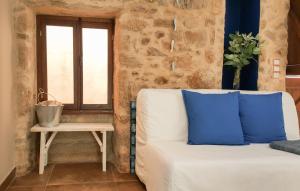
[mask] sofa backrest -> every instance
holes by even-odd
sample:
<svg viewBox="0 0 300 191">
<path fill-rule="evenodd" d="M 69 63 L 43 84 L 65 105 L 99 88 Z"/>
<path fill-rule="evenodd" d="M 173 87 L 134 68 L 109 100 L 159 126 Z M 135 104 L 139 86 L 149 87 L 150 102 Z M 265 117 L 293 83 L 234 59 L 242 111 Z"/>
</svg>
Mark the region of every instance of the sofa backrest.
<svg viewBox="0 0 300 191">
<path fill-rule="evenodd" d="M 137 99 L 137 138 L 138 144 L 146 144 L 150 142 L 163 141 L 187 141 L 187 129 L 188 125 L 186 113 L 181 91 L 178 89 L 144 89 L 139 92 Z M 282 92 L 283 94 L 282 100 L 286 134 L 288 139 L 291 140 L 299 139 L 299 128 L 297 112 L 293 98 L 287 92 Z M 231 92 L 233 90 L 208 90 L 200 89 L 198 90 L 189 90 L 192 91 L 202 93 L 219 93 L 219 94 Z M 273 93 L 275 92 L 249 91 L 241 91 L 242 94 L 266 94 Z"/>
</svg>

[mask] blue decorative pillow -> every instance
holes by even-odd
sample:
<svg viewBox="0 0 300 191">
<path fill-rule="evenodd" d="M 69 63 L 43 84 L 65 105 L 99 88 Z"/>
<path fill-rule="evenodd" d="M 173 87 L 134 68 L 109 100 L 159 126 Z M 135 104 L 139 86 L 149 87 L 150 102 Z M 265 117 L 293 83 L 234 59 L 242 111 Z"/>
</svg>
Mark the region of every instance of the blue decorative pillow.
<svg viewBox="0 0 300 191">
<path fill-rule="evenodd" d="M 240 94 L 239 105 L 240 103 L 240 115 L 245 141 L 248 143 L 269 143 L 273 141 L 279 141 L 286 140 L 286 135 L 284 127 L 284 122 L 282 106 L 282 93 L 274 93 L 276 94 L 258 95 Z"/>
<path fill-rule="evenodd" d="M 239 116 L 239 92 L 230 93 L 226 94 L 203 94 L 182 90 L 184 101 L 188 118 L 188 144 L 195 145 L 209 144 L 210 145 L 244 145 L 244 140 L 243 133 Z"/>
</svg>

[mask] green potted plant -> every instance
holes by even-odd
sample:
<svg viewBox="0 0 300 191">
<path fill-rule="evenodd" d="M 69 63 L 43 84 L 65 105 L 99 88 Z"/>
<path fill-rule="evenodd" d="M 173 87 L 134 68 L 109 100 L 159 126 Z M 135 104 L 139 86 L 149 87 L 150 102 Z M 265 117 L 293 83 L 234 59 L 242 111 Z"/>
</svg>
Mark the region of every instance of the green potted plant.
<svg viewBox="0 0 300 191">
<path fill-rule="evenodd" d="M 224 65 L 233 67 L 235 70 L 235 75 L 234 79 L 233 86 L 235 89 L 239 89 L 240 79 L 240 74 L 243 67 L 251 63 L 251 60 L 257 62 L 256 58 L 260 53 L 260 46 L 259 39 L 258 35 L 254 37 L 252 33 L 246 34 L 241 34 L 238 32 L 234 33 L 236 34 L 230 34 L 229 37 L 230 38 L 229 45 L 228 49 L 226 50 L 226 54 L 224 54 L 224 61 L 225 61 Z"/>
</svg>

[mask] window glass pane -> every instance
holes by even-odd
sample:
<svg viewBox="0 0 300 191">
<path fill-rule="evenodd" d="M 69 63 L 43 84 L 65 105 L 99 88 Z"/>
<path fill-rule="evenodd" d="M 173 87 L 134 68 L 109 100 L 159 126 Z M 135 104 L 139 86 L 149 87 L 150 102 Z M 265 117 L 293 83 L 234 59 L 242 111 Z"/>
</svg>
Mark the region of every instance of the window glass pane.
<svg viewBox="0 0 300 191">
<path fill-rule="evenodd" d="M 108 95 L 108 29 L 102 29 L 82 28 L 83 52 L 83 104 L 108 104 Z"/>
<path fill-rule="evenodd" d="M 74 97 L 73 62 L 73 27 L 57 26 L 46 26 L 47 40 L 47 74 L 48 92 L 55 96 L 57 100 L 66 104 L 74 104 Z"/>
</svg>

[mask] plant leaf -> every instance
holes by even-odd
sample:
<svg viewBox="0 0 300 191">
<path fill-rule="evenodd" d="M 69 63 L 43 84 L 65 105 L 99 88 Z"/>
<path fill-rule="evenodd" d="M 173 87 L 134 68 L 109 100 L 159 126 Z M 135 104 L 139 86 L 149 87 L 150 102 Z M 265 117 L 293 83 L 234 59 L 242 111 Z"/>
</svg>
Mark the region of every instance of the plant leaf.
<svg viewBox="0 0 300 191">
<path fill-rule="evenodd" d="M 224 65 L 229 65 L 238 68 L 242 68 L 246 65 L 250 64 L 251 60 L 255 60 L 256 55 L 259 55 L 261 51 L 261 45 L 259 41 L 259 36 L 257 35 L 255 36 L 251 33 L 241 33 L 237 32 L 228 35 L 230 39 L 228 48 L 225 52 L 228 54 L 224 54 L 224 58 L 225 62 Z"/>
<path fill-rule="evenodd" d="M 224 65 L 229 66 L 236 66 L 236 63 L 232 61 L 228 61 L 224 63 Z"/>
</svg>

